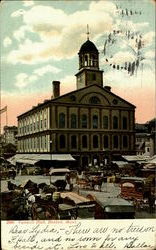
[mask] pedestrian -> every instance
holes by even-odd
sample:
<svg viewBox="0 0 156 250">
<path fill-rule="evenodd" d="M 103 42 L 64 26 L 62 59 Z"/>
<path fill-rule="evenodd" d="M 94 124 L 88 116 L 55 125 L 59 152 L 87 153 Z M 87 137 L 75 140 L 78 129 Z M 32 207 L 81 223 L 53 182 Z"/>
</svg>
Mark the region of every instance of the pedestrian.
<svg viewBox="0 0 156 250">
<path fill-rule="evenodd" d="M 66 181 L 69 186 L 69 190 L 71 190 L 72 189 L 71 184 L 71 177 L 69 173 L 66 173 L 65 177 Z"/>
</svg>

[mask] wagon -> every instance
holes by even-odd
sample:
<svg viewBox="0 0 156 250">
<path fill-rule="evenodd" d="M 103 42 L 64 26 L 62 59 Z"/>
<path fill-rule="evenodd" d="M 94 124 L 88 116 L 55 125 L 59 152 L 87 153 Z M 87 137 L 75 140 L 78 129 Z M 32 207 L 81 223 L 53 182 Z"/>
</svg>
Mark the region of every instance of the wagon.
<svg viewBox="0 0 156 250">
<path fill-rule="evenodd" d="M 12 178 L 13 180 L 16 176 L 16 171 L 14 170 L 9 169 L 11 170 L 4 170 L 0 171 L 0 177 L 1 181 L 3 178 L 4 180 Z"/>
<path fill-rule="evenodd" d="M 77 178 L 77 185 L 81 188 L 87 189 L 91 189 L 95 190 L 95 188 L 99 190 L 100 192 L 101 190 L 102 184 L 104 181 L 104 177 L 103 177 L 99 175 L 93 174 L 95 175 L 88 173 L 84 173 L 86 174 L 83 174 L 82 178 Z"/>
<path fill-rule="evenodd" d="M 135 209 L 134 204 L 124 199 L 115 197 L 109 198 L 97 197 L 93 195 L 90 194 L 86 197 L 89 199 L 95 202 L 95 219 L 131 219 L 135 218 Z"/>
<path fill-rule="evenodd" d="M 36 202 L 32 204 L 31 211 L 32 219 L 35 220 L 44 220 L 49 219 L 47 220 L 54 219 L 54 220 L 58 219 L 58 216 L 57 209 L 54 203 L 49 203 L 49 201 L 39 200 L 41 201 Z"/>
<path fill-rule="evenodd" d="M 123 198 L 131 200 L 137 199 L 135 200 L 143 200 L 144 196 L 145 182 L 146 179 L 145 178 L 137 177 L 121 177 L 120 185 L 121 189 L 121 194 L 119 195 Z"/>
<path fill-rule="evenodd" d="M 59 204 L 58 211 L 58 216 L 60 220 L 72 220 L 70 219 L 74 220 L 77 219 L 77 209 L 75 205 L 71 205 L 63 203 L 61 204 Z"/>
<path fill-rule="evenodd" d="M 18 219 L 19 220 L 23 219 L 27 219 L 26 203 L 26 200 L 22 197 L 21 196 L 21 192 L 15 191 L 5 191 L 0 194 L 1 206 L 1 219 L 4 220 L 14 220 Z"/>
<path fill-rule="evenodd" d="M 64 191 L 66 187 L 68 183 L 69 185 L 69 189 L 71 190 L 73 188 L 73 184 L 76 183 L 77 173 L 77 172 L 73 170 L 69 170 L 68 168 L 59 168 L 57 169 L 51 169 L 49 173 L 50 177 L 50 183 L 57 187 L 58 191 Z"/>
<path fill-rule="evenodd" d="M 77 219 L 94 219 L 95 207 L 95 203 L 87 198 L 74 192 L 63 192 L 60 194 L 64 204 L 69 204 L 67 205 L 75 206 L 76 208 L 77 216 L 76 214 Z"/>
<path fill-rule="evenodd" d="M 36 194 L 35 197 L 35 202 L 31 205 L 31 209 L 32 219 L 37 220 L 41 219 L 44 220 L 60 220 L 64 219 L 69 220 L 78 218 L 77 217 L 77 209 L 75 205 L 73 204 L 65 203 L 64 201 L 58 192 L 54 192 L 56 193 L 53 193 L 53 197 L 52 199 L 52 194 L 46 194 L 44 198 L 39 194 Z M 56 199 L 53 198 L 55 197 Z"/>
</svg>

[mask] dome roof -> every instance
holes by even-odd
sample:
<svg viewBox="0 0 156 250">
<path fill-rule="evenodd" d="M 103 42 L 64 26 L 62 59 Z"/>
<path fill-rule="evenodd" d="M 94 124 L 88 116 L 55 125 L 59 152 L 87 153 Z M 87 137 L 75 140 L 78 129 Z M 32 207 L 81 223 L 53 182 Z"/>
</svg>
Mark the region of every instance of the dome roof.
<svg viewBox="0 0 156 250">
<path fill-rule="evenodd" d="M 93 42 L 92 42 L 89 40 L 88 40 L 83 44 L 82 45 L 80 49 L 79 53 L 90 52 L 94 52 L 98 53 L 98 51 L 96 47 Z"/>
</svg>

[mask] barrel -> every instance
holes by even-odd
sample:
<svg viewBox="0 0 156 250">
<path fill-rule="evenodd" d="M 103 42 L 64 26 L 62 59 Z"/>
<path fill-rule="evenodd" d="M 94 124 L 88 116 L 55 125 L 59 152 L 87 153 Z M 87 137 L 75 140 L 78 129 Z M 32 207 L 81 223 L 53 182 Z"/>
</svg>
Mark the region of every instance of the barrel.
<svg viewBox="0 0 156 250">
<path fill-rule="evenodd" d="M 56 201 L 60 199 L 60 192 L 54 192 L 53 195 L 53 201 Z"/>
</svg>

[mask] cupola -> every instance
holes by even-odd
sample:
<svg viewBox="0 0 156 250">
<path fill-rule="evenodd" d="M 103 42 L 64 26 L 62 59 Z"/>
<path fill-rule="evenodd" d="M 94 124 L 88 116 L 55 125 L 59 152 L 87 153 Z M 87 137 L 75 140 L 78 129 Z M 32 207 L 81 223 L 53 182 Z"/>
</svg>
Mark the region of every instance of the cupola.
<svg viewBox="0 0 156 250">
<path fill-rule="evenodd" d="M 77 79 L 77 89 L 79 89 L 92 84 L 97 84 L 101 86 L 103 86 L 103 71 L 99 70 L 99 54 L 98 50 L 95 45 L 89 38 L 89 29 L 87 24 L 87 41 L 82 44 L 78 53 L 79 57 L 79 71 L 76 75 Z"/>
</svg>

